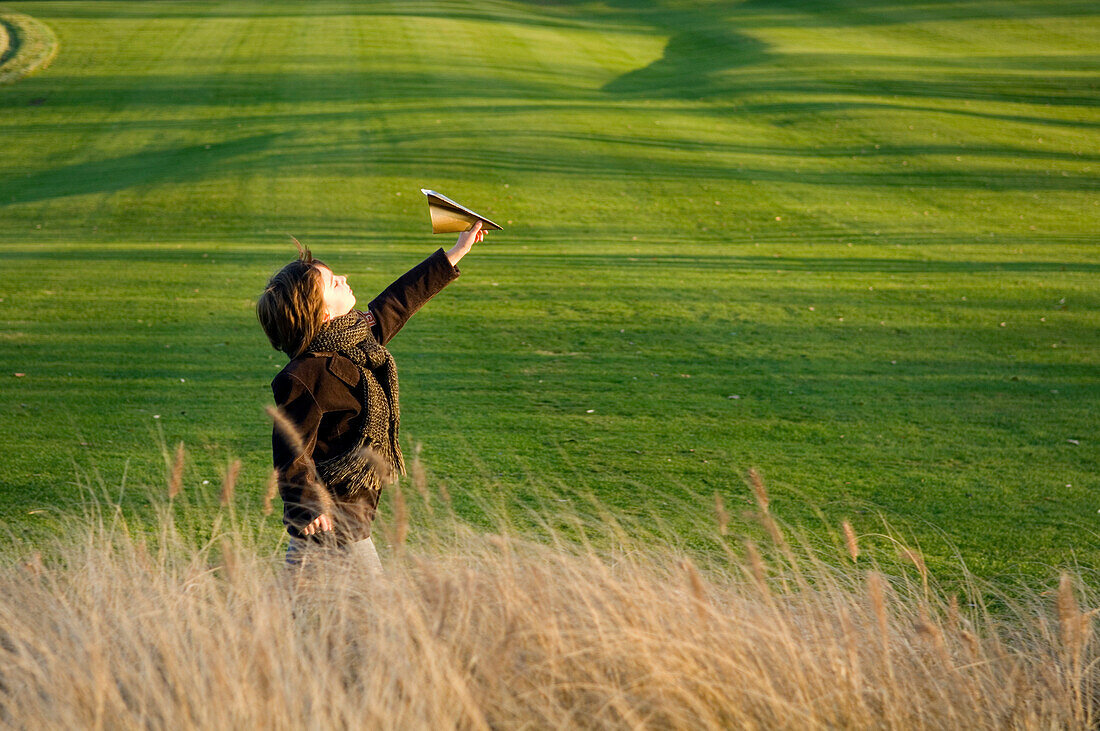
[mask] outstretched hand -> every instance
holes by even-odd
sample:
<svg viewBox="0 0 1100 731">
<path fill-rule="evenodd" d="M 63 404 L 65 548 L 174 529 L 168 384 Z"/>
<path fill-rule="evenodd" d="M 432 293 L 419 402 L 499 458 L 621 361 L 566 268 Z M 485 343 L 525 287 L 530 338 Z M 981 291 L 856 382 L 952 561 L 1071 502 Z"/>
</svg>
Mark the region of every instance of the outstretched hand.
<svg viewBox="0 0 1100 731">
<path fill-rule="evenodd" d="M 447 252 L 447 256 L 452 266 L 456 265 L 466 253 L 468 253 L 474 244 L 482 241 L 485 235 L 485 232 L 482 227 L 482 222 L 479 220 L 468 230 L 461 233 L 455 245 Z"/>
</svg>

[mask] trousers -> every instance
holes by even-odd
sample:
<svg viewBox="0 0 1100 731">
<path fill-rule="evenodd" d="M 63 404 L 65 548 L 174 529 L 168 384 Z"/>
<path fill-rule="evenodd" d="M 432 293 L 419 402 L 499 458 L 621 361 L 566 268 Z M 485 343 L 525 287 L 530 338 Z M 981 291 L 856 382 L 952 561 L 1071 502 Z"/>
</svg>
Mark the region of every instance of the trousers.
<svg viewBox="0 0 1100 731">
<path fill-rule="evenodd" d="M 291 536 L 286 555 L 286 563 L 288 567 L 295 568 L 300 567 L 307 556 L 321 555 L 324 550 L 335 550 L 343 552 L 350 556 L 372 575 L 379 575 L 383 573 L 382 566 L 372 538 L 368 537 L 358 541 L 342 545 L 335 549 L 318 546 L 316 543 Z"/>
</svg>

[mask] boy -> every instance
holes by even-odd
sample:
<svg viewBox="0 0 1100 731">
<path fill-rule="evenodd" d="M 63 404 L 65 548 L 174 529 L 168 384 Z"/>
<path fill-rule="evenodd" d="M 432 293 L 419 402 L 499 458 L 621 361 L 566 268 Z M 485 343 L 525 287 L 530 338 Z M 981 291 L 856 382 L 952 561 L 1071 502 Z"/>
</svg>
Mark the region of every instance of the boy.
<svg viewBox="0 0 1100 731">
<path fill-rule="evenodd" d="M 312 543 L 328 543 L 347 550 L 377 572 L 381 567 L 369 532 L 386 475 L 405 473 L 399 442 L 399 410 L 397 370 L 391 353 L 384 347 L 418 309 L 460 274 L 455 265 L 485 234 L 479 221 L 446 252 L 441 248 L 390 285 L 362 311 L 354 309 L 357 300 L 345 277 L 338 275 L 299 244 L 299 258 L 272 276 L 257 303 L 257 316 L 273 347 L 292 359 L 270 384 L 279 412 L 273 435 L 273 459 L 284 504 L 284 522 L 291 537 L 286 560 L 293 565 L 300 563 L 302 551 Z"/>
</svg>

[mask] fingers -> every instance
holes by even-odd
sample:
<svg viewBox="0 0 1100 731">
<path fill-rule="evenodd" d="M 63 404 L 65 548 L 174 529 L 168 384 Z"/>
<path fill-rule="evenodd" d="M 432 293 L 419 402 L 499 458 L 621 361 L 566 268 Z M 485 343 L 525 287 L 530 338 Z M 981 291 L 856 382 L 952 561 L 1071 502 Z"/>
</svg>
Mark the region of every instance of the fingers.
<svg viewBox="0 0 1100 731">
<path fill-rule="evenodd" d="M 483 221 L 477 220 L 470 228 L 460 233 L 456 245 L 464 248 L 468 247 L 483 240 L 485 233 L 483 226 Z"/>
<path fill-rule="evenodd" d="M 333 529 L 333 524 L 330 517 L 326 514 L 322 514 L 309 523 L 301 532 L 305 535 L 312 535 L 319 530 L 324 531 L 329 531 Z"/>
<path fill-rule="evenodd" d="M 486 233 L 483 227 L 483 222 L 479 220 L 465 233 L 473 243 L 478 243 L 482 241 Z"/>
</svg>

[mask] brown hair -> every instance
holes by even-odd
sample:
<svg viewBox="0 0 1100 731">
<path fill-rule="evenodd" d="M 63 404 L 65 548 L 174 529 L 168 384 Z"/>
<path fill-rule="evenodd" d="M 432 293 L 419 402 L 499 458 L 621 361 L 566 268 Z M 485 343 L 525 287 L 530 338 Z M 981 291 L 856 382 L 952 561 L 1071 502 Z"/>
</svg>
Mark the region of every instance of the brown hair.
<svg viewBox="0 0 1100 731">
<path fill-rule="evenodd" d="M 314 259 L 308 247 L 304 247 L 292 237 L 299 254 L 298 259 L 288 264 L 271 277 L 257 302 L 256 310 L 258 319 L 273 347 L 293 358 L 301 354 L 318 333 L 324 318 L 323 279 L 316 265 L 324 266 L 323 262 Z"/>
</svg>

